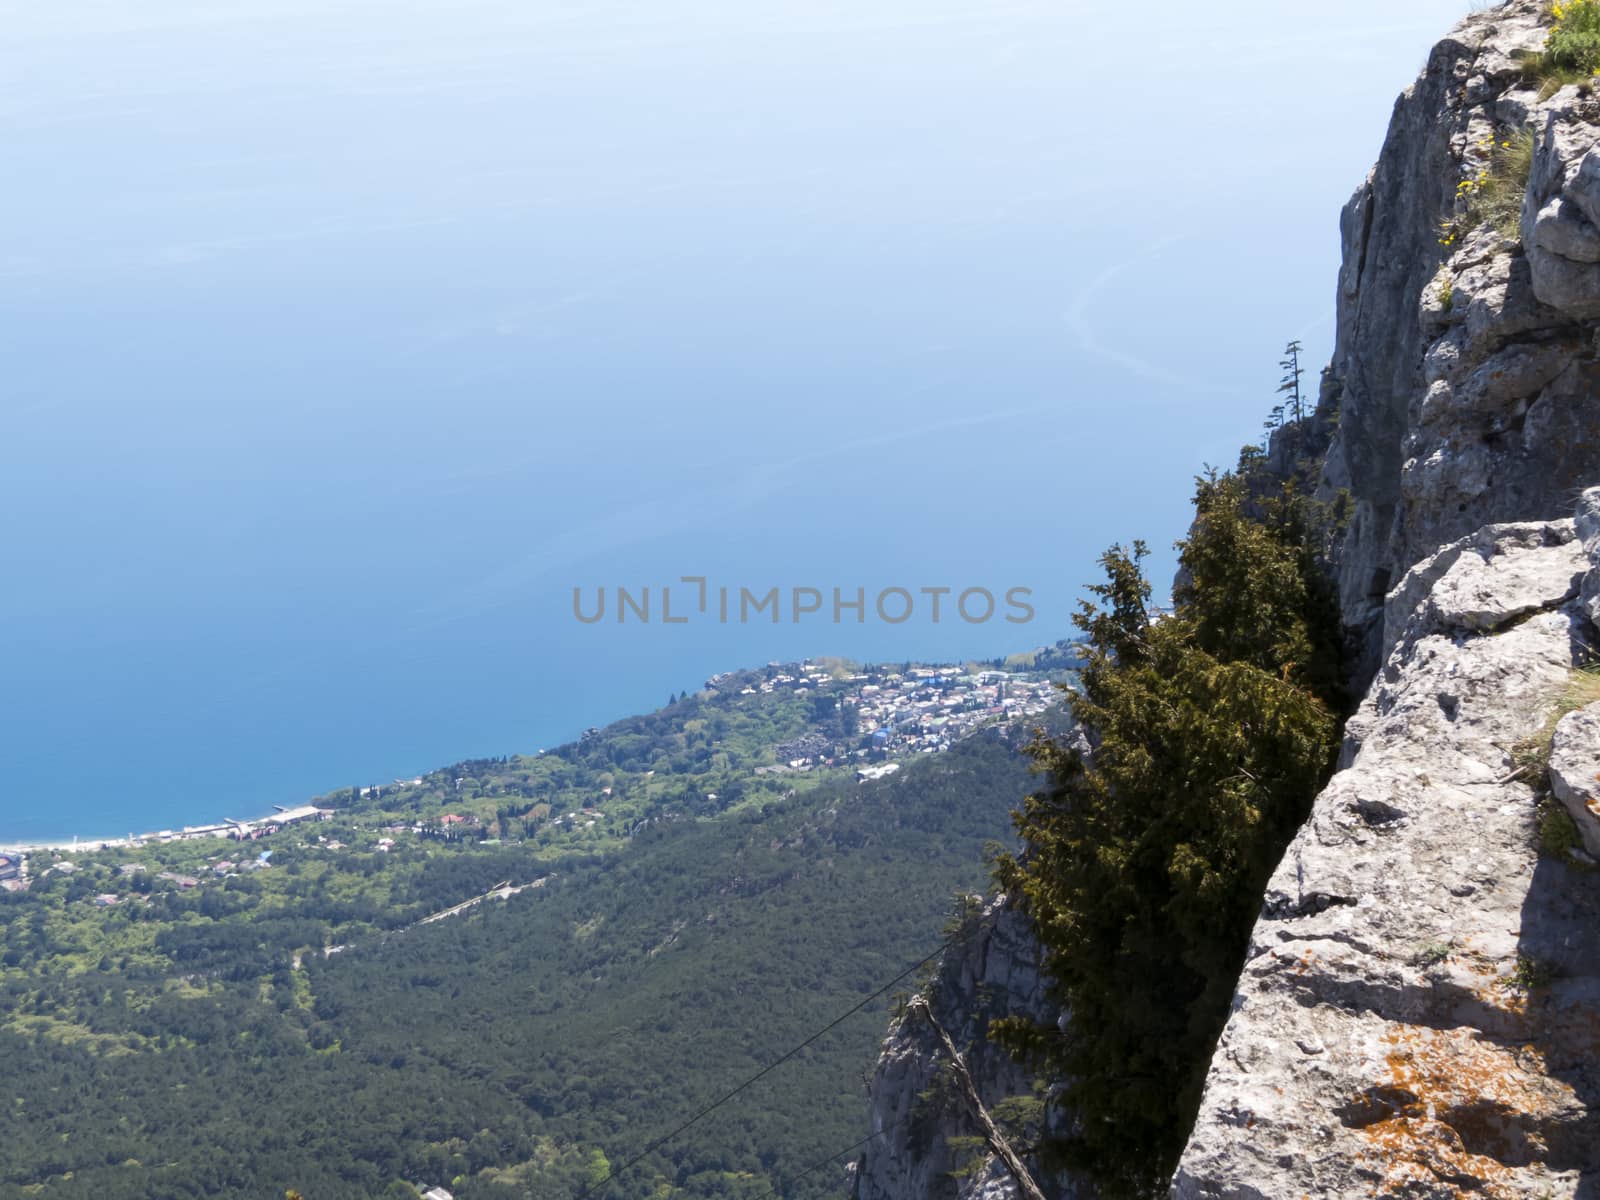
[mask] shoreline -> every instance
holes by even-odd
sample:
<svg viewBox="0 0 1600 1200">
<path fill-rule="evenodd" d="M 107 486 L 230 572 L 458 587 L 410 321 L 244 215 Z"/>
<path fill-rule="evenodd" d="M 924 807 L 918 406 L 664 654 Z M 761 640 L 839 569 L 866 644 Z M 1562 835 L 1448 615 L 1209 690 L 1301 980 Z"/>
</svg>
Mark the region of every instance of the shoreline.
<svg viewBox="0 0 1600 1200">
<path fill-rule="evenodd" d="M 169 837 L 161 833 L 105 838 L 75 838 L 68 840 L 0 841 L 0 853 L 24 854 L 93 852 L 110 849 L 138 847 L 152 842 L 185 840 L 213 836 L 226 836 L 221 833 L 187 833 L 175 829 Z"/>
<path fill-rule="evenodd" d="M 239 830 L 255 830 L 267 825 L 293 823 L 315 815 L 331 816 L 336 810 L 303 804 L 290 808 L 275 806 L 275 812 L 263 817 L 244 821 L 232 820 L 109 837 L 47 837 L 9 841 L 0 836 L 0 853 L 23 855 L 45 853 L 88 853 L 111 849 L 135 848 L 154 842 L 165 842 L 232 836 Z M 1025 676 L 1045 676 L 1057 668 L 1031 665 L 994 666 L 1014 656 L 1004 655 L 997 658 L 977 660 L 978 665 L 989 664 L 984 669 Z M 805 667 L 813 665 L 844 664 L 856 667 L 875 668 L 882 664 L 819 654 L 780 665 Z M 720 672 L 710 677 L 703 688 L 715 691 L 716 681 L 758 670 L 746 667 Z M 916 661 L 915 666 L 933 669 L 962 668 L 965 664 L 946 661 Z M 1016 653 L 1034 656 L 1055 650 L 1059 642 Z M 413 780 L 395 779 L 394 785 L 420 784 L 423 779 L 419 776 Z M 637 714 L 626 714 L 607 724 L 615 724 Z"/>
<path fill-rule="evenodd" d="M 46 853 L 90 853 L 113 849 L 136 848 L 153 843 L 165 843 L 213 838 L 241 838 L 258 832 L 269 826 L 280 827 L 313 818 L 326 819 L 336 810 L 301 804 L 293 808 L 281 808 L 268 816 L 247 820 L 225 820 L 221 822 L 105 838 L 38 839 L 11 841 L 0 839 L 0 853 L 23 855 Z"/>
</svg>

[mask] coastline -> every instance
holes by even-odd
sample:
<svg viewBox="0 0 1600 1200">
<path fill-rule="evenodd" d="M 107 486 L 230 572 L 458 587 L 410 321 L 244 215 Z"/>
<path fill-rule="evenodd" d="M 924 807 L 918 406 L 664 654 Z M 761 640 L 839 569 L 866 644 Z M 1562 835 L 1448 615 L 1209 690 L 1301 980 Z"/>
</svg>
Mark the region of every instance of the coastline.
<svg viewBox="0 0 1600 1200">
<path fill-rule="evenodd" d="M 158 833 L 107 838 L 74 838 L 70 840 L 0 841 L 0 853 L 31 854 L 50 852 L 61 853 L 92 852 L 110 849 L 138 847 L 152 841 L 177 840 L 207 836 L 226 836 L 220 833 L 192 834 L 179 830 L 171 832 L 170 838 Z"/>
<path fill-rule="evenodd" d="M 249 820 L 227 820 L 217 823 L 105 838 L 39 839 L 14 841 L 0 840 L 0 853 L 23 855 L 43 853 L 90 853 L 111 849 L 136 848 L 149 844 L 217 838 L 241 839 L 309 819 L 326 819 L 335 811 L 307 804 L 291 808 L 281 808 L 266 816 Z"/>
</svg>

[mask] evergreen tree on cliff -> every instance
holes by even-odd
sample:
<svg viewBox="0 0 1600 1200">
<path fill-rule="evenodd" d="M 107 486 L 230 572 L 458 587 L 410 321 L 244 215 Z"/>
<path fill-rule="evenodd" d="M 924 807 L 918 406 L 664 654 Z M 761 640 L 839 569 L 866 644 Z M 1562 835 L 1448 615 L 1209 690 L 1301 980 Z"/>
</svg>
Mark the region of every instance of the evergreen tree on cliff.
<svg viewBox="0 0 1600 1200">
<path fill-rule="evenodd" d="M 1027 851 L 999 860 L 997 875 L 1036 923 L 1061 1005 L 1072 1017 L 1068 1034 L 1012 1020 L 999 1029 L 1003 1041 L 1065 1082 L 1064 1105 L 1073 1116 L 1075 1134 L 1046 1150 L 1095 1177 L 1108 1195 L 1154 1196 L 1170 1176 L 1196 1109 L 1207 1060 L 1221 1027 L 1264 883 L 1332 765 L 1338 727 L 1340 669 L 1336 619 L 1313 552 L 1312 524 L 1306 503 L 1289 495 L 1253 502 L 1239 476 L 1210 474 L 1197 480 L 1195 525 L 1180 547 L 1184 574 L 1170 615 L 1151 614 L 1142 543 L 1110 549 L 1101 560 L 1107 576 L 1075 618 L 1092 647 L 1071 707 L 1095 743 L 1088 762 L 1068 744 L 1040 739 L 1031 752 L 1049 780 L 1016 817 Z"/>
<path fill-rule="evenodd" d="M 1285 397 L 1281 410 L 1292 414 L 1294 422 L 1298 424 L 1304 420 L 1304 412 L 1301 383 L 1304 372 L 1298 361 L 1303 348 L 1299 340 L 1293 340 L 1285 347 L 1285 356 L 1278 366 L 1285 372 L 1276 391 Z"/>
</svg>

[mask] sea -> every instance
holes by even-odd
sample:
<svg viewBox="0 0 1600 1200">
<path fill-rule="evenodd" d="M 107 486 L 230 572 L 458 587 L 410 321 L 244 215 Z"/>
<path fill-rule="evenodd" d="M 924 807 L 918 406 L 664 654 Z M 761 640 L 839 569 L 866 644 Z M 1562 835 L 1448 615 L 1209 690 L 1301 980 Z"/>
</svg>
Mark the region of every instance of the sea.
<svg viewBox="0 0 1600 1200">
<path fill-rule="evenodd" d="M 1232 461 L 1275 399 L 1283 343 L 1304 341 L 1311 387 L 1331 340 L 1339 207 L 1377 150 L 1388 105 L 1457 3 L 1358 1 L 1326 11 L 1143 4 L 1137 37 L 1124 10 L 1091 4 L 680 0 L 651 4 L 431 0 L 381 8 L 364 0 L 66 1 L 12 14 L 0 36 L 0 122 L 6 165 L 0 255 L 0 841 L 114 835 L 237 816 L 474 757 L 539 750 L 697 687 L 719 670 L 819 655 L 944 662 L 1003 655 L 1071 636 L 1070 614 L 1108 544 L 1147 538 L 1158 594 L 1170 577 L 1195 472 Z M 782 599 L 782 610 L 722 618 L 722 588 Z M 1032 619 L 1007 622 L 1011 590 L 1023 589 Z"/>
</svg>

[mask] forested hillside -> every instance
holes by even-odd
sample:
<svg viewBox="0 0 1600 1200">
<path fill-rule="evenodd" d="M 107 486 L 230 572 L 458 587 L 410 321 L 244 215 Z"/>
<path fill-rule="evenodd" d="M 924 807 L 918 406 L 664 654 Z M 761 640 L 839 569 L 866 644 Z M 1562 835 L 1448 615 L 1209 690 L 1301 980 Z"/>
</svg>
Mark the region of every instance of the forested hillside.
<svg viewBox="0 0 1600 1200">
<path fill-rule="evenodd" d="M 473 796 L 454 806 L 480 814 L 481 825 L 441 825 L 442 795 L 409 801 L 420 815 L 405 833 L 393 824 L 395 795 L 358 797 L 332 820 L 279 834 L 266 868 L 218 871 L 254 854 L 217 841 L 114 850 L 51 865 L 40 855 L 30 891 L 0 897 L 6 955 L 0 974 L 0 1055 L 7 1084 L 0 1110 L 0 1196 L 120 1197 L 279 1196 L 293 1188 L 309 1199 L 415 1194 L 412 1184 L 446 1185 L 459 1197 L 570 1197 L 933 951 L 954 891 L 983 886 L 983 852 L 1028 786 L 1020 747 L 1028 721 L 993 722 L 939 752 L 906 755 L 897 774 L 863 782 L 841 765 L 775 776 L 761 739 L 796 737 L 793 720 L 771 720 L 772 698 L 754 693 L 700 697 L 539 759 L 481 763 Z M 712 1197 L 821 1196 L 838 1190 L 839 1169 L 799 1173 L 862 1136 L 862 1087 L 883 1027 L 885 996 L 594 1195 Z M 556 825 L 553 837 L 491 838 L 489 823 L 527 820 L 505 814 L 507 773 L 528 769 L 594 782 L 603 761 L 612 780 L 641 779 L 639 808 Z M 699 764 L 743 802 L 694 813 L 681 798 L 712 791 L 672 758 L 697 742 L 684 724 L 762 730 L 737 747 L 745 776 L 719 744 Z M 507 880 L 523 889 L 426 925 L 412 922 Z M 806 702 L 795 719 L 826 737 L 830 710 Z"/>
</svg>

